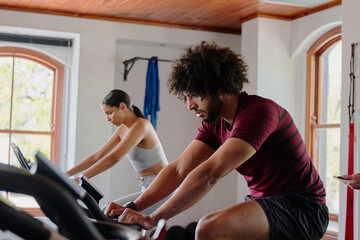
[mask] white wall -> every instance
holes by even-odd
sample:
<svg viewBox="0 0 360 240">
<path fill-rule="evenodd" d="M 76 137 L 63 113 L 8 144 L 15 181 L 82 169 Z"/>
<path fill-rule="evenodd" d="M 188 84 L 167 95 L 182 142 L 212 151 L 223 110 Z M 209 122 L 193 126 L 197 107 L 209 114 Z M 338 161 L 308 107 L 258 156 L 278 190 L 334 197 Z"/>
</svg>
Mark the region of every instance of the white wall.
<svg viewBox="0 0 360 240">
<path fill-rule="evenodd" d="M 290 41 L 291 26 L 290 22 L 263 18 L 259 18 L 259 51 L 258 56 L 259 60 L 258 65 L 258 94 L 265 97 L 272 99 L 277 102 L 283 107 L 288 110 L 291 115 L 295 118 L 294 114 L 296 107 L 294 103 L 295 99 L 294 97 L 295 93 L 294 76 L 294 65 L 293 61 L 290 57 L 289 52 L 291 42 Z M 293 119 L 297 122 L 297 119 Z"/>
<path fill-rule="evenodd" d="M 77 123 L 69 133 L 70 137 L 73 141 L 74 154 L 69 156 L 68 162 L 78 162 L 101 147 L 110 136 L 114 129 L 106 122 L 103 114 L 100 109 L 100 104 L 105 94 L 114 87 L 120 87 L 129 92 L 133 97 L 133 101 L 142 108 L 146 67 L 146 62 L 137 61 L 130 73 L 128 82 L 122 82 L 122 61 L 135 56 L 147 57 L 157 55 L 162 58 L 176 58 L 183 47 L 198 43 L 203 40 L 216 41 L 223 46 L 230 46 L 240 53 L 240 36 L 220 33 L 169 28 L 114 22 L 84 19 L 40 14 L 0 10 L 0 27 L 28 29 L 32 32 L 59 32 L 79 35 L 78 43 L 79 51 L 79 70 L 73 80 L 78 84 L 69 90 L 75 91 L 76 101 L 69 103 L 76 105 L 76 117 L 70 121 Z M 160 111 L 158 119 L 158 131 L 168 157 L 171 162 L 179 154 L 193 137 L 200 122 L 186 110 L 186 106 L 179 102 L 173 97 L 167 96 L 166 85 L 166 78 L 170 68 L 170 63 L 160 63 L 161 92 Z M 236 202 L 236 196 L 237 174 L 230 174 L 215 187 L 197 206 L 179 216 L 178 220 L 172 219 L 173 224 L 185 225 L 194 220 L 198 220 L 203 215 L 214 210 L 227 206 Z M 131 167 L 126 161 L 122 161 L 112 170 L 95 177 L 93 180 L 97 187 L 103 191 L 105 198 L 101 201 L 102 205 L 114 197 L 136 190 L 135 174 Z M 219 196 L 228 196 L 225 200 Z"/>
<path fill-rule="evenodd" d="M 242 32 L 243 36 L 242 43 L 242 53 L 249 66 L 249 79 L 251 83 L 246 89 L 250 94 L 257 94 L 264 97 L 269 98 L 275 101 L 290 112 L 294 119 L 295 123 L 298 123 L 300 118 L 296 104 L 296 94 L 295 67 L 294 61 L 291 57 L 290 53 L 291 45 L 291 22 L 264 18 L 259 18 L 246 22 L 242 26 Z"/>
<path fill-rule="evenodd" d="M 259 55 L 258 51 L 259 41 L 259 18 L 255 18 L 242 24 L 242 36 L 241 53 L 244 59 L 248 66 L 248 78 L 250 82 L 244 86 L 244 90 L 248 92 L 248 94 L 257 94 L 258 84 L 258 67 Z"/>
</svg>

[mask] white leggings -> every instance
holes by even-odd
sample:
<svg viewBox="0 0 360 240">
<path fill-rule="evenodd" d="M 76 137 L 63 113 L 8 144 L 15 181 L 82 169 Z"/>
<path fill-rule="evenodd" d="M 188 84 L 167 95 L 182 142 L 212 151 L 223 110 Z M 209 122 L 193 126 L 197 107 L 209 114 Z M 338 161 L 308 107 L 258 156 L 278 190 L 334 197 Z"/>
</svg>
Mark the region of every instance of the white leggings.
<svg viewBox="0 0 360 240">
<path fill-rule="evenodd" d="M 112 202 L 114 202 L 121 205 L 124 205 L 129 202 L 134 201 L 146 190 L 156 177 L 158 175 L 151 175 L 149 176 L 140 176 L 136 178 L 140 181 L 139 182 L 138 192 L 133 193 L 117 199 Z M 170 198 L 171 195 L 166 198 L 162 200 L 142 211 L 140 212 L 147 215 L 148 215 L 152 213 L 157 209 L 166 201 Z"/>
</svg>

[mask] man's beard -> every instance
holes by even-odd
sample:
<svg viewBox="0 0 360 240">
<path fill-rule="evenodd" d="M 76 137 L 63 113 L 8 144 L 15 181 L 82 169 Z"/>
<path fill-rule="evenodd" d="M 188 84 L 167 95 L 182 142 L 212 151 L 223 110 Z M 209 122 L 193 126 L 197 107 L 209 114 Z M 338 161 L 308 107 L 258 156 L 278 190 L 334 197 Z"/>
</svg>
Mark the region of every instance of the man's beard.
<svg viewBox="0 0 360 240">
<path fill-rule="evenodd" d="M 217 95 L 216 97 L 212 97 L 207 108 L 207 112 L 208 114 L 207 118 L 203 119 L 206 123 L 212 122 L 213 121 L 219 116 L 221 107 L 223 103 L 219 98 Z"/>
</svg>

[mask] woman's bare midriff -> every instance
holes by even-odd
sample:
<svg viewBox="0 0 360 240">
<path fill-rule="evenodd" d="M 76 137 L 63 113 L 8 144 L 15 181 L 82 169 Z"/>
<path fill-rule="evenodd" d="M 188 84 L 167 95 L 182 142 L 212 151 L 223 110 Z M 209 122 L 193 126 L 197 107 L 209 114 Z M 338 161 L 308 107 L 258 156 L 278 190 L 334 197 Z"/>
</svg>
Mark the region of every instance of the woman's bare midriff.
<svg viewBox="0 0 360 240">
<path fill-rule="evenodd" d="M 156 175 L 168 164 L 167 160 L 162 160 L 164 161 L 159 162 L 156 164 L 148 168 L 141 170 L 139 170 L 137 171 L 140 176 L 145 176 Z"/>
</svg>

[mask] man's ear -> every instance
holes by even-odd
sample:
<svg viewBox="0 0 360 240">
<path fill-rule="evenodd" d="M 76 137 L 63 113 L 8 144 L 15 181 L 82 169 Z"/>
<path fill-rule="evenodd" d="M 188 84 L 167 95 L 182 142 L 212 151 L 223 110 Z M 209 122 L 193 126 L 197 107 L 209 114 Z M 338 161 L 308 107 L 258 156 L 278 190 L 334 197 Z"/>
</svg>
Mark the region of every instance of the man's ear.
<svg viewBox="0 0 360 240">
<path fill-rule="evenodd" d="M 227 94 L 224 93 L 222 89 L 219 89 L 217 94 L 220 100 L 223 100 L 223 97 Z"/>
</svg>

